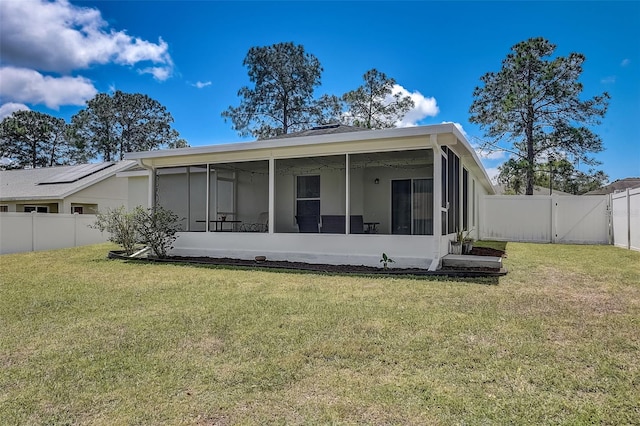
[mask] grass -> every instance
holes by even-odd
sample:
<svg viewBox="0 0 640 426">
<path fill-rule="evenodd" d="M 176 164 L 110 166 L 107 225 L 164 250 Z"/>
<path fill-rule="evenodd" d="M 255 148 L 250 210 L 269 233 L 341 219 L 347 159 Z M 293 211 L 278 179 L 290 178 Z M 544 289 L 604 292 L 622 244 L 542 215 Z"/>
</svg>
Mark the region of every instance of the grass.
<svg viewBox="0 0 640 426">
<path fill-rule="evenodd" d="M 640 424 L 640 253 L 604 246 L 535 245 L 508 243 L 505 263 L 510 273 L 493 286 L 467 281 L 331 276 L 106 260 L 110 245 L 0 256 L 0 418 L 3 424 L 195 424 L 463 424 Z"/>
</svg>

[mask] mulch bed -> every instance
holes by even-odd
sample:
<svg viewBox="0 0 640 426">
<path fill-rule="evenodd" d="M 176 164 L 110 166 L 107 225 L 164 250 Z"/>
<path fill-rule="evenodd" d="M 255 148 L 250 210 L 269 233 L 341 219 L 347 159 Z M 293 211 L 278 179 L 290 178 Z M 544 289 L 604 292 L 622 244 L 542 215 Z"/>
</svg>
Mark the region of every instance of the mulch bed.
<svg viewBox="0 0 640 426">
<path fill-rule="evenodd" d="M 179 263 L 205 265 L 251 268 L 258 268 L 336 274 L 375 275 L 414 276 L 448 276 L 471 277 L 492 277 L 506 275 L 506 269 L 484 268 L 472 268 L 456 269 L 444 268 L 437 271 L 431 271 L 419 268 L 390 268 L 386 269 L 360 265 L 342 265 L 314 264 L 301 262 L 279 261 L 267 260 L 263 261 L 247 260 L 231 258 L 193 257 L 172 256 L 164 259 L 142 257 L 133 259 L 128 257 L 121 251 L 110 251 L 108 257 L 114 259 L 171 263 Z M 503 251 L 489 248 L 474 247 L 471 253 L 473 255 L 501 257 L 505 255 Z"/>
<path fill-rule="evenodd" d="M 506 258 L 506 254 L 504 251 L 487 247 L 476 247 L 474 246 L 471 251 L 471 255 L 483 256 L 504 257 Z"/>
</svg>

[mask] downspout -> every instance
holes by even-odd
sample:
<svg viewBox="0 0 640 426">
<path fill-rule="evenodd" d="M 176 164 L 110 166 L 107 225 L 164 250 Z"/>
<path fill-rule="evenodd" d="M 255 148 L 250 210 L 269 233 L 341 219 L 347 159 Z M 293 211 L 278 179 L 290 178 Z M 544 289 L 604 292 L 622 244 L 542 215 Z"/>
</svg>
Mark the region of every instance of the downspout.
<svg viewBox="0 0 640 426">
<path fill-rule="evenodd" d="M 137 159 L 137 162 L 140 167 L 149 171 L 149 178 L 148 201 L 148 206 L 154 208 L 155 206 L 155 191 L 156 179 L 155 168 L 144 163 L 143 159 Z"/>
<path fill-rule="evenodd" d="M 440 149 L 437 143 L 437 134 L 430 134 L 430 143 L 433 153 L 433 189 L 432 193 L 433 199 L 433 245 L 432 249 L 433 259 L 429 269 L 431 271 L 437 270 L 441 262 L 441 253 L 440 251 L 442 234 L 441 196 L 442 198 L 441 189 L 442 189 L 441 174 L 442 165 Z"/>
</svg>

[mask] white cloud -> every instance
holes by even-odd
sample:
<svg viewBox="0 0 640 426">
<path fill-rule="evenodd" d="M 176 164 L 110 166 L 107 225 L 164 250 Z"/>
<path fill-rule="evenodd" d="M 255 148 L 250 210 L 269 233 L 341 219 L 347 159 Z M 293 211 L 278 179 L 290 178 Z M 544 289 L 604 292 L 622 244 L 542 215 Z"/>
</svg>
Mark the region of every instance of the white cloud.
<svg viewBox="0 0 640 426">
<path fill-rule="evenodd" d="M 625 67 L 629 65 L 631 61 L 629 60 L 631 59 L 626 58 L 622 60 L 620 66 Z"/>
<path fill-rule="evenodd" d="M 110 28 L 97 9 L 72 5 L 66 0 L 49 1 L 43 0 L 0 1 L 0 15 L 2 15 L 2 25 L 0 29 L 0 48 L 5 64 L 31 68 L 42 71 L 49 71 L 67 73 L 73 70 L 87 68 L 95 64 L 113 63 L 132 66 L 142 62 L 151 62 L 158 68 L 164 68 L 163 72 L 153 69 L 152 74 L 159 79 L 166 79 L 172 74 L 173 64 L 168 51 L 168 44 L 161 39 L 156 44 Z"/>
<path fill-rule="evenodd" d="M 209 86 L 213 83 L 211 81 L 203 82 L 199 81 L 191 85 L 199 89 L 201 89 L 205 87 Z"/>
<path fill-rule="evenodd" d="M 475 150 L 477 154 L 480 159 L 493 160 L 500 160 L 506 158 L 506 152 L 501 150 L 491 150 L 483 149 L 480 145 L 472 144 L 473 149 Z"/>
<path fill-rule="evenodd" d="M 24 110 L 30 110 L 29 106 L 19 103 L 10 102 L 0 106 L 0 121 L 9 116 L 14 112 Z"/>
<path fill-rule="evenodd" d="M 417 126 L 419 121 L 427 117 L 435 117 L 439 112 L 436 99 L 433 97 L 425 97 L 419 92 L 410 92 L 401 85 L 395 84 L 392 90 L 393 94 L 399 93 L 403 96 L 410 96 L 415 105 L 396 125 L 399 127 L 412 127 Z M 391 96 L 387 97 L 387 101 L 391 102 L 392 98 Z"/>
<path fill-rule="evenodd" d="M 602 79 L 601 78 L 601 83 L 604 84 L 612 84 L 616 82 L 616 77 L 614 76 L 608 76 Z"/>
<path fill-rule="evenodd" d="M 43 104 L 52 109 L 57 109 L 62 105 L 83 105 L 85 101 L 92 98 L 97 92 L 91 81 L 83 77 L 59 77 L 45 76 L 34 70 L 12 67 L 1 67 L 0 72 L 0 97 L 10 101 L 31 104 Z"/>
<path fill-rule="evenodd" d="M 497 178 L 499 174 L 500 171 L 499 171 L 498 167 L 485 167 L 485 169 L 491 181 L 494 185 L 497 184 Z"/>
<path fill-rule="evenodd" d="M 168 68 L 164 67 L 149 67 L 142 69 L 138 70 L 139 74 L 151 74 L 156 80 L 163 81 L 167 80 L 171 75 L 172 71 Z"/>
</svg>

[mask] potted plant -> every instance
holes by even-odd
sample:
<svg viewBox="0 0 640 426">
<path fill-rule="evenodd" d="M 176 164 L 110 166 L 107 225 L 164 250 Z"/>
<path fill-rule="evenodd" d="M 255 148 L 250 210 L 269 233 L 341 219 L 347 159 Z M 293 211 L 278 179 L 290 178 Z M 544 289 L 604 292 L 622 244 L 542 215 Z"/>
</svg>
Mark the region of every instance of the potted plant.
<svg viewBox="0 0 640 426">
<path fill-rule="evenodd" d="M 472 230 L 461 229 L 463 230 L 457 230 L 456 237 L 454 241 L 450 241 L 450 254 L 468 254 L 472 251 L 474 239 L 470 235 Z"/>
<path fill-rule="evenodd" d="M 463 244 L 462 253 L 465 254 L 470 254 L 473 248 L 474 238 L 470 236 L 470 235 L 473 230 L 473 229 L 470 230 L 465 232 L 465 233 L 462 240 L 462 246 Z"/>
<path fill-rule="evenodd" d="M 459 229 L 456 233 L 456 238 L 454 241 L 450 241 L 450 251 L 449 249 L 450 254 L 455 254 L 457 255 L 462 254 L 464 235 L 464 231 Z"/>
</svg>

